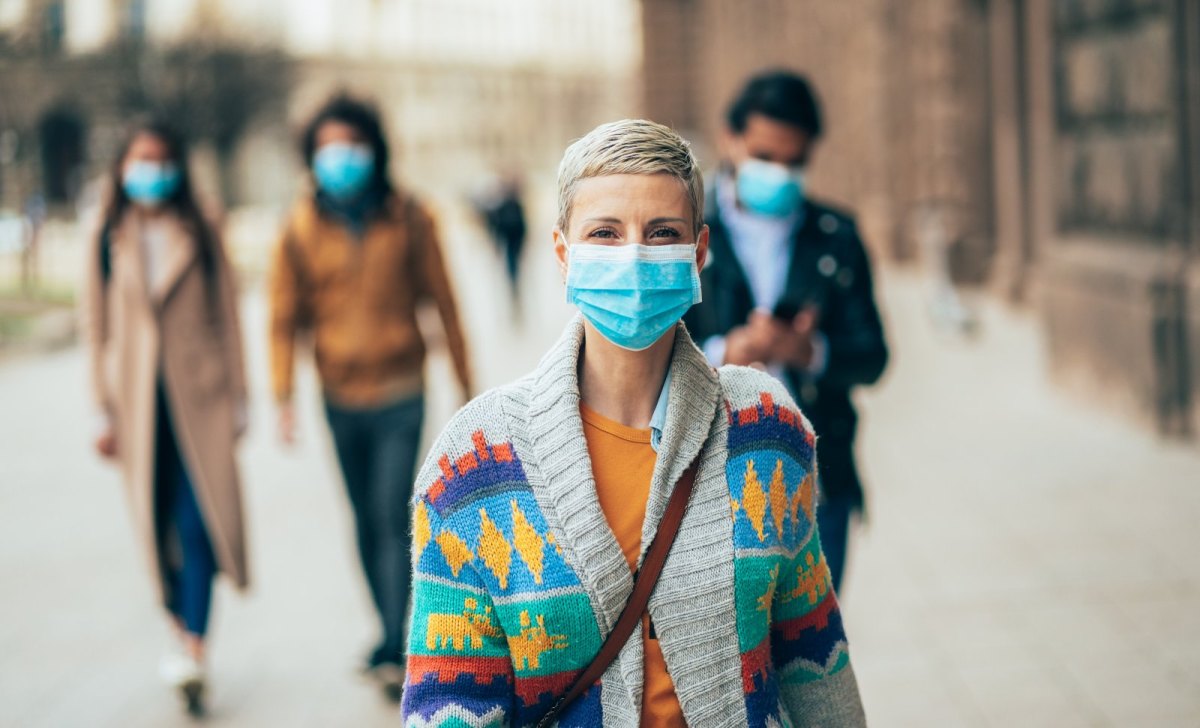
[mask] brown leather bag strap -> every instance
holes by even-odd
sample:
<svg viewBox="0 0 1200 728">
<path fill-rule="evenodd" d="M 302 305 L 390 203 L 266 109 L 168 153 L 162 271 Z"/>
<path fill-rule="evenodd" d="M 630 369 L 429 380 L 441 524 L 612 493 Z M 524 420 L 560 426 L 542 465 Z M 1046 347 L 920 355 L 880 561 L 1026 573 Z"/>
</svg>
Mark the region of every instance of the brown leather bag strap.
<svg viewBox="0 0 1200 728">
<path fill-rule="evenodd" d="M 613 662 L 640 622 L 659 578 L 669 552 L 676 538 L 695 484 L 697 463 L 693 462 L 680 477 L 673 490 L 664 514 L 640 568 L 635 576 L 633 590 L 614 627 L 605 640 L 595 658 L 574 681 L 569 689 L 537 724 L 537 728 L 549 728 L 567 708 L 598 680 Z"/>
</svg>

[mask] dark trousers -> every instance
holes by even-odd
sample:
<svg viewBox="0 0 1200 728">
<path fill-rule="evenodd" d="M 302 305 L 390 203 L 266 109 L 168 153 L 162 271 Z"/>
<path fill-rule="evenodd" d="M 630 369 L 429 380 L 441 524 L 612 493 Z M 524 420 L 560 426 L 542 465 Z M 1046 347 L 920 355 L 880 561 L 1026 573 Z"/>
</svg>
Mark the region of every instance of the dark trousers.
<svg viewBox="0 0 1200 728">
<path fill-rule="evenodd" d="M 821 545 L 831 576 L 835 591 L 840 591 L 844 571 L 848 546 L 850 522 L 855 507 L 852 499 L 833 499 L 823 498 L 818 505 L 816 517 Z"/>
<path fill-rule="evenodd" d="M 523 236 L 506 236 L 501 239 L 504 252 L 506 270 L 512 294 L 515 298 L 517 294 L 520 260 L 524 240 Z"/>
<path fill-rule="evenodd" d="M 202 513 L 197 502 L 189 473 L 176 439 L 166 398 L 160 386 L 158 395 L 155 458 L 155 500 L 156 528 L 162 554 L 167 596 L 167 608 L 191 634 L 202 637 L 207 633 L 214 579 L 217 572 L 217 564 Z"/>
<path fill-rule="evenodd" d="M 326 402 L 326 412 L 356 522 L 358 550 L 368 585 L 382 624 L 383 638 L 370 659 L 372 665 L 400 662 L 405 649 L 404 637 L 411 578 L 409 527 L 409 510 L 424 414 L 424 397 L 417 396 L 378 408 L 346 408 Z"/>
</svg>

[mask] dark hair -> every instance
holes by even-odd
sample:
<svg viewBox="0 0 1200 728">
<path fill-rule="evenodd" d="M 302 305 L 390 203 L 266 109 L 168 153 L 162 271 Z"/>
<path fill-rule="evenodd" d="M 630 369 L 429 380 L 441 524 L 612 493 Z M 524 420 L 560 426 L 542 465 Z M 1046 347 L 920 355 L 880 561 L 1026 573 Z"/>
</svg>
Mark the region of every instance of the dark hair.
<svg viewBox="0 0 1200 728">
<path fill-rule="evenodd" d="M 732 131 L 739 134 L 745 131 L 748 119 L 752 114 L 759 114 L 800 128 L 816 139 L 822 132 L 822 122 L 819 102 L 808 80 L 803 76 L 787 70 L 773 70 L 761 73 L 751 78 L 731 104 L 727 113 L 727 123 Z"/>
<path fill-rule="evenodd" d="M 182 136 L 164 120 L 151 118 L 137 121 L 130 128 L 127 136 L 114 160 L 110 173 L 111 194 L 103 214 L 100 251 L 102 271 L 108 271 L 110 258 L 109 238 L 130 204 L 130 200 L 123 187 L 123 169 L 125 160 L 134 142 L 139 136 L 148 135 L 157 138 L 166 146 L 170 160 L 176 165 L 179 173 L 179 183 L 171 196 L 162 205 L 179 216 L 192 237 L 207 280 L 211 289 L 216 277 L 216 237 L 206 221 L 194 196 L 187 160 L 186 146 Z"/>
<path fill-rule="evenodd" d="M 378 111 L 372 104 L 345 94 L 338 94 L 327 101 L 313 116 L 305 126 L 301 135 L 301 152 L 307 169 L 311 169 L 315 152 L 318 132 L 323 124 L 331 121 L 343 123 L 353 127 L 360 133 L 373 152 L 374 168 L 371 186 L 377 192 L 390 192 L 393 187 L 388 176 L 390 154 Z"/>
</svg>

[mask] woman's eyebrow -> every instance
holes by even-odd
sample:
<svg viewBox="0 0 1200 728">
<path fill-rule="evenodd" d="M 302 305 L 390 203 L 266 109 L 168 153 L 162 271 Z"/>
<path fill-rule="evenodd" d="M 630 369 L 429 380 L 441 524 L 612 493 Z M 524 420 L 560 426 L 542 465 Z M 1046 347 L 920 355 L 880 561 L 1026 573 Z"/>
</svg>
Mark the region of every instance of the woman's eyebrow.
<svg viewBox="0 0 1200 728">
<path fill-rule="evenodd" d="M 588 218 L 583 221 L 586 223 L 600 222 L 602 223 L 619 224 L 622 222 L 619 218 L 613 217 L 595 217 L 591 218 Z"/>
<path fill-rule="evenodd" d="M 646 225 L 654 225 L 666 223 L 677 223 L 686 224 L 687 220 L 676 217 L 658 217 L 648 221 Z M 622 224 L 622 219 L 614 217 L 595 217 L 585 219 L 583 223 L 595 223 Z"/>
</svg>

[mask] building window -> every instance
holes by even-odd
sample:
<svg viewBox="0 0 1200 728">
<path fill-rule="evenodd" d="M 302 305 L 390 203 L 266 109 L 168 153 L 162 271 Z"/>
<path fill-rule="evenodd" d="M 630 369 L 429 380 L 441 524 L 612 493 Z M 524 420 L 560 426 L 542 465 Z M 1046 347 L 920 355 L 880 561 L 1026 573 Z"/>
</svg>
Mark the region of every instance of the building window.
<svg viewBox="0 0 1200 728">
<path fill-rule="evenodd" d="M 42 12 L 42 47 L 49 52 L 57 52 L 62 49 L 65 37 L 65 4 L 63 0 L 53 0 L 44 6 Z"/>
<path fill-rule="evenodd" d="M 139 44 L 145 40 L 146 30 L 146 0 L 129 0 L 126 6 L 123 25 L 123 34 L 125 38 Z"/>
</svg>

